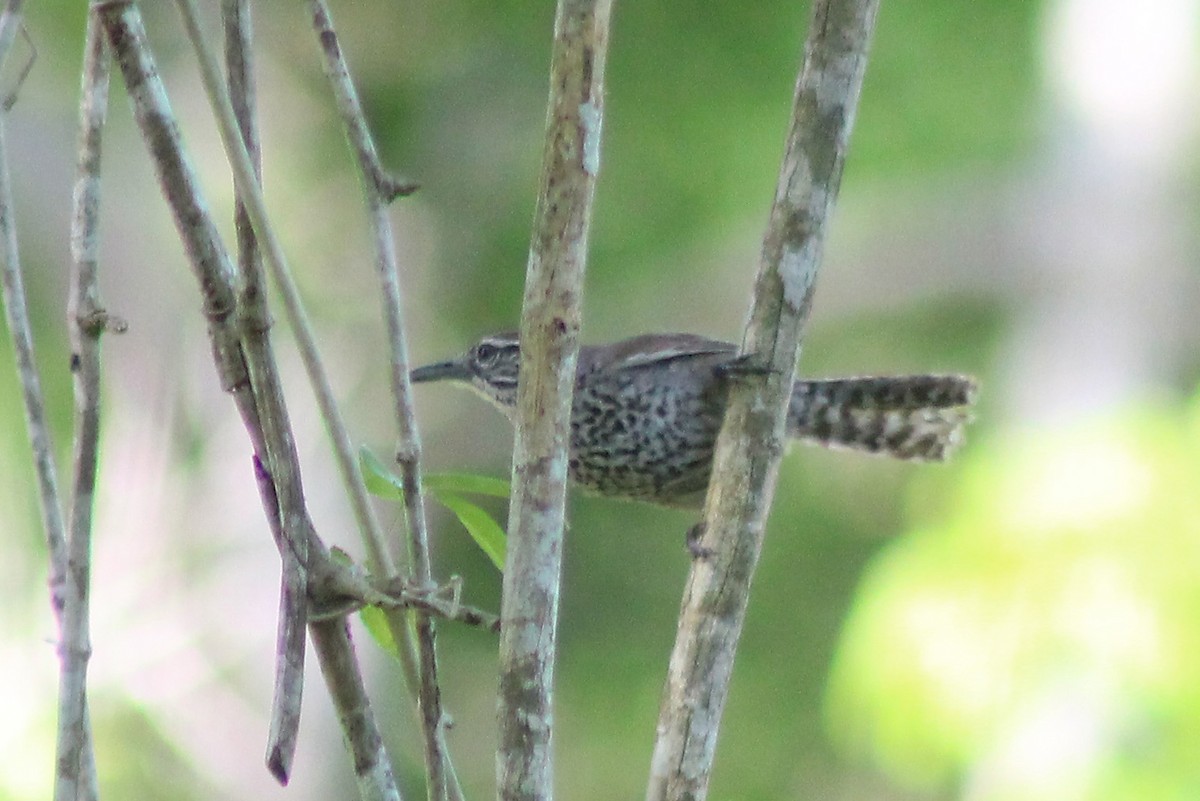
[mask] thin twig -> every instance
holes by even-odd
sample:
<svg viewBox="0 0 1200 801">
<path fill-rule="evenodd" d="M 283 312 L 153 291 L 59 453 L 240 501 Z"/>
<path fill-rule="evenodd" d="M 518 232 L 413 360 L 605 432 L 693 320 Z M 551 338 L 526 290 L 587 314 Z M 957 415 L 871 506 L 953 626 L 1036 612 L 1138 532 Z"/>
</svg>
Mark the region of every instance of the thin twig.
<svg viewBox="0 0 1200 801">
<path fill-rule="evenodd" d="M 388 203 L 398 195 L 415 191 L 417 185 L 392 178 L 383 169 L 337 37 L 328 6 L 323 0 L 310 0 L 314 28 L 324 56 L 323 63 L 363 180 L 369 223 L 373 233 L 377 265 L 383 290 L 384 311 L 391 354 L 391 380 L 399 442 L 397 452 L 403 486 L 410 568 L 414 580 L 420 587 L 433 584 L 429 551 L 420 468 L 420 442 L 413 409 L 407 344 L 402 320 L 402 306 L 395 242 L 387 211 Z M 445 718 L 442 712 L 433 623 L 427 614 L 416 615 L 416 642 L 420 661 L 417 694 L 422 718 L 429 801 L 463 797 L 451 765 L 445 742 Z M 403 631 L 408 639 L 407 626 L 391 627 Z M 401 654 L 408 652 L 400 642 Z"/>
<path fill-rule="evenodd" d="M 828 220 L 837 193 L 879 0 L 818 0 L 814 3 L 804 63 L 796 84 L 791 126 L 755 285 L 754 302 L 742 349 L 766 366 L 762 379 L 738 382 L 731 390 L 728 412 L 717 444 L 700 548 L 712 555 L 695 561 L 688 580 L 659 719 L 647 797 L 650 801 L 696 800 L 705 798 L 733 663 L 783 449 L 785 412 L 792 389 L 801 338 L 808 318 Z"/>
<path fill-rule="evenodd" d="M 234 110 L 221 79 L 219 66 L 200 29 L 196 8 L 192 0 L 176 0 L 200 66 L 202 78 L 232 170 L 236 188 L 246 207 L 263 251 L 265 262 L 278 288 L 286 315 L 333 447 L 335 458 L 371 562 L 378 575 L 392 575 L 394 570 L 382 531 L 368 497 L 357 461 L 351 446 L 348 430 L 337 406 L 332 387 L 320 357 L 313 332 L 279 240 L 269 222 L 264 199 L 255 177 L 253 165 L 241 139 Z"/>
<path fill-rule="evenodd" d="M 86 696 L 86 667 L 90 652 L 87 624 L 87 601 L 90 578 L 90 539 L 86 532 L 72 544 L 65 527 L 54 459 L 54 449 L 45 418 L 45 400 L 38 373 L 21 272 L 5 133 L 8 105 L 0 116 L 0 276 L 8 325 L 12 333 L 18 373 L 22 385 L 27 427 L 38 483 L 40 503 L 50 558 L 50 591 L 52 608 L 60 626 L 58 649 L 60 664 L 59 705 L 55 790 L 55 799 L 95 798 L 97 793 L 91 732 Z M 21 21 L 21 0 L 9 0 L 0 19 L 0 64 L 5 63 Z"/>
<path fill-rule="evenodd" d="M 255 472 L 259 482 L 269 481 L 271 492 L 259 491 L 269 518 L 278 515 L 281 524 L 273 528 L 281 558 L 281 584 L 271 722 L 266 753 L 266 766 L 282 785 L 288 782 L 297 745 L 302 699 L 308 581 L 307 564 L 313 529 L 308 515 L 294 441 L 278 371 L 269 340 L 270 322 L 260 250 L 240 192 L 235 205 L 235 225 L 238 243 L 238 313 L 242 344 L 253 393 L 239 406 L 256 451 Z M 229 90 L 242 138 L 253 163 L 256 178 L 261 182 L 261 162 L 255 103 L 255 85 L 252 61 L 252 30 L 249 0 L 223 0 L 224 48 Z"/>
<path fill-rule="evenodd" d="M 269 222 L 264 200 L 256 179 L 251 161 L 239 134 L 234 110 L 220 78 L 218 64 L 201 32 L 194 1 L 176 0 L 187 32 L 198 59 L 202 78 L 233 173 L 236 189 L 246 208 L 264 253 L 266 263 L 279 290 L 285 311 L 330 438 L 336 461 L 362 536 L 374 574 L 383 577 L 394 576 L 395 568 L 378 520 L 368 497 L 357 460 L 352 451 L 348 430 L 339 410 L 297 287 L 291 275 L 279 240 Z M 389 617 L 389 624 L 403 655 L 409 655 L 405 648 L 411 648 L 407 627 L 401 619 Z"/>
<path fill-rule="evenodd" d="M 108 106 L 109 62 L 99 21 L 89 13 L 81 83 L 80 124 L 70 243 L 72 259 L 71 282 L 67 312 L 67 327 L 71 345 L 75 407 L 72 491 L 69 512 L 68 558 L 73 582 L 78 588 L 70 593 L 64 616 L 63 640 L 76 645 L 70 649 L 76 658 L 65 660 L 59 698 L 59 771 L 56 799 L 98 797 L 86 696 L 86 666 L 91 649 L 88 629 L 92 520 L 98 460 L 100 422 L 101 336 L 106 330 L 122 332 L 126 324 L 108 313 L 100 303 L 98 281 L 100 181 L 102 133 Z M 78 746 L 63 744 L 73 739 L 82 740 Z"/>
<path fill-rule="evenodd" d="M 312 578 L 310 585 L 311 607 L 309 620 L 323 620 L 346 615 L 368 606 L 375 606 L 385 610 L 416 610 L 449 621 L 496 632 L 500 630 L 499 616 L 478 608 L 464 604 L 458 599 L 458 584 L 453 581 L 445 586 L 430 586 L 416 587 L 396 578 L 382 584 L 373 582 L 353 567 L 342 564 L 322 553 L 313 559 Z"/>
<path fill-rule="evenodd" d="M 72 572 L 53 457 L 53 447 L 45 418 L 45 401 L 36 364 L 18 253 L 5 134 L 6 123 L 0 114 L 0 279 L 2 283 L 8 326 L 12 334 L 18 373 L 22 385 L 28 433 L 37 476 L 42 513 L 51 559 L 51 602 L 59 622 L 60 696 L 65 698 L 67 718 L 60 717 L 59 753 L 67 759 L 58 763 L 59 771 L 56 776 L 56 798 L 73 797 L 81 775 L 81 764 L 86 726 L 82 724 L 87 704 L 77 695 L 77 681 L 89 655 L 86 642 L 67 638 L 68 620 L 77 614 L 87 590 L 79 581 L 87 578 Z M 69 795 L 60 795 L 58 787 L 69 785 Z"/>
<path fill-rule="evenodd" d="M 365 687 L 344 614 L 340 614 L 331 618 L 310 620 L 308 626 L 326 684 L 338 715 L 347 748 L 350 752 L 361 799 L 365 801 L 400 801 L 401 796 L 390 765 Z M 256 459 L 255 477 L 267 514 L 269 526 L 278 541 L 283 539 L 279 500 L 275 495 L 275 483 Z M 337 569 L 315 534 L 310 532 L 313 548 L 312 555 L 332 573 Z"/>
<path fill-rule="evenodd" d="M 13 341 L 17 368 L 22 387 L 26 419 L 38 485 L 41 510 L 50 558 L 50 586 L 52 606 L 56 615 L 60 615 L 64 605 L 63 595 L 68 562 L 66 534 L 54 460 L 54 449 L 45 418 L 45 401 L 37 368 L 20 267 L 7 161 L 3 159 L 0 163 L 0 251 L 6 316 Z M 0 19 L 0 65 L 5 61 L 20 23 L 20 0 L 9 0 Z"/>
<path fill-rule="evenodd" d="M 244 416 L 251 422 L 257 414 L 245 400 L 249 385 L 241 343 L 230 319 L 234 314 L 233 268 L 218 236 L 179 138 L 178 130 L 146 40 L 139 11 L 127 0 L 97 3 L 94 7 L 103 22 L 115 60 L 119 66 L 140 127 L 151 152 L 159 179 L 200 285 L 222 386 L 233 393 Z M 363 797 L 377 799 L 400 798 L 365 695 L 352 648 L 341 621 L 310 625 L 325 677 L 337 704 L 356 768 Z M 292 539 L 320 548 L 303 507 L 273 496 L 277 489 L 299 489 L 298 481 L 282 481 L 278 475 L 259 475 L 268 521 L 282 549 Z M 261 202 L 249 160 L 237 134 L 234 121 L 234 138 L 249 184 L 239 180 L 238 191 Z M 276 470 L 291 468 L 288 460 L 272 452 L 275 444 L 249 425 L 256 451 L 266 450 Z M 291 436 L 284 417 L 275 418 L 267 403 L 261 421 L 264 432 L 277 425 L 289 446 Z M 234 117 L 225 95 L 225 105 L 230 120 Z M 261 396 L 275 397 L 276 389 Z"/>
<path fill-rule="evenodd" d="M 145 30 L 137 7 L 128 0 L 113 0 L 92 5 L 105 27 L 112 54 L 121 72 L 139 126 L 153 160 L 154 168 L 201 291 L 203 312 L 207 322 L 210 341 L 222 388 L 234 394 L 248 392 L 249 384 L 233 313 L 236 305 L 234 267 L 227 251 L 221 242 L 194 169 L 183 148 L 179 130 L 147 42 Z"/>
<path fill-rule="evenodd" d="M 372 604 L 385 609 L 416 609 L 427 615 L 435 616 L 475 628 L 496 632 L 500 631 L 500 620 L 499 616 L 473 606 L 457 603 L 449 603 L 426 591 L 418 591 L 402 589 L 382 599 L 376 599 Z"/>
<path fill-rule="evenodd" d="M 406 687 L 416 697 L 422 684 L 421 668 L 414 639 L 406 621 L 399 617 L 388 616 L 388 625 L 397 647 Z M 313 18 L 323 49 L 338 47 L 331 23 L 323 22 L 319 9 L 314 9 Z M 377 187 L 377 192 L 369 196 L 374 197 L 383 192 L 381 177 L 384 173 L 371 143 L 371 152 L 367 156 L 370 162 L 367 169 L 370 182 Z M 336 99 L 344 117 L 352 111 L 347 105 L 348 97 L 339 91 L 339 80 L 350 81 L 347 69 L 342 71 L 345 75 L 333 79 Z M 359 124 L 352 124 L 350 132 L 353 141 L 371 142 L 364 121 Z M 378 575 L 384 567 L 376 560 L 377 552 L 368 547 L 374 569 Z M 351 95 L 358 114 L 358 120 L 362 119 L 356 96 Z M 329 71 L 329 58 L 323 64 Z M 323 17 L 328 20 L 330 15 L 326 12 Z M 388 566 L 389 576 L 392 568 Z"/>
<path fill-rule="evenodd" d="M 314 25 L 325 58 L 324 67 L 333 89 L 336 101 L 360 167 L 362 177 L 370 186 L 370 196 L 379 198 L 385 206 L 398 197 L 410 195 L 419 189 L 419 183 L 406 178 L 389 174 L 383 167 L 378 155 L 347 65 L 343 57 L 328 5 L 321 0 L 311 0 L 310 7 Z"/>
<path fill-rule="evenodd" d="M 38 55 L 36 45 L 25 26 L 21 23 L 19 30 L 30 49 L 30 53 L 14 81 L 13 87 L 0 103 L 0 107 L 5 111 L 10 110 L 16 103 L 21 89 L 37 61 Z M 0 25 L 5 24 L 0 20 Z"/>
<path fill-rule="evenodd" d="M 276 657 L 271 721 L 266 758 L 267 769 L 283 786 L 289 782 L 297 742 L 301 709 L 304 661 L 305 657 L 304 637 L 305 627 L 309 623 L 307 598 L 298 592 L 309 589 L 307 565 L 301 563 L 288 546 L 289 537 L 285 533 L 276 480 L 268 471 L 258 455 L 254 459 L 255 477 L 264 509 L 284 565 L 277 632 Z M 292 539 L 302 540 L 314 547 L 319 541 L 307 516 L 303 514 L 300 530 L 292 534 Z"/>
<path fill-rule="evenodd" d="M 538 198 L 528 263 L 521 326 L 521 371 L 518 391 L 508 549 L 503 582 L 499 707 L 498 794 L 503 799 L 548 799 L 552 797 L 552 692 L 564 527 L 569 421 L 581 322 L 582 289 L 593 194 L 599 165 L 604 82 L 611 0 L 559 0 L 555 20 L 546 131 Z"/>
<path fill-rule="evenodd" d="M 4 8 L 0 15 L 0 63 L 6 62 L 16 36 L 22 25 L 22 16 L 23 0 L 5 0 Z"/>
<path fill-rule="evenodd" d="M 46 422 L 44 397 L 37 368 L 22 279 L 19 267 L 7 170 L 4 165 L 0 189 L 0 257 L 3 261 L 2 274 L 8 328 L 12 336 L 17 368 L 22 387 L 26 420 L 38 485 L 42 517 L 47 539 L 51 570 L 49 580 L 52 608 L 60 615 L 65 605 L 68 557 L 64 524 L 53 454 L 54 449 Z"/>
</svg>

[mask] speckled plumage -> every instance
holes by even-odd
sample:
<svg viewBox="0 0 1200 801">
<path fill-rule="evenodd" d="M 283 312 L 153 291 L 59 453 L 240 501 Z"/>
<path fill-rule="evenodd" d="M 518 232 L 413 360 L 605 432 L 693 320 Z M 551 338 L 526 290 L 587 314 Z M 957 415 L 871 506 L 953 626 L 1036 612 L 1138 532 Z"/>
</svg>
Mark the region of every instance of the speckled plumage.
<svg viewBox="0 0 1200 801">
<path fill-rule="evenodd" d="M 692 334 L 643 335 L 608 345 L 583 347 L 579 355 L 572 412 L 569 466 L 572 479 L 584 489 L 602 495 L 691 509 L 700 505 L 708 483 L 715 441 L 724 414 L 728 378 L 723 370 L 737 359 L 735 346 Z M 923 375 L 806 381 L 795 383 L 787 421 L 789 437 L 833 447 L 858 450 L 912 460 L 939 461 L 958 445 L 977 389 L 973 380 L 962 376 Z M 414 370 L 413 381 L 462 380 L 511 418 L 515 406 L 519 348 L 515 334 L 487 336 L 460 358 Z"/>
</svg>

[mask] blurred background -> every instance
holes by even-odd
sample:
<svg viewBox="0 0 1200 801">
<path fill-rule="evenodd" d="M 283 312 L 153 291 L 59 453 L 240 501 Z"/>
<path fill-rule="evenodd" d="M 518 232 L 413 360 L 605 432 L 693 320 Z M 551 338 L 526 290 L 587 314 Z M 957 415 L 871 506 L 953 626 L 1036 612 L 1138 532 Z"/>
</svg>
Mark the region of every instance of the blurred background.
<svg viewBox="0 0 1200 801">
<path fill-rule="evenodd" d="M 1192 799 L 1200 797 L 1200 335 L 1197 257 L 1200 1 L 985 0 L 884 3 L 801 369 L 811 376 L 945 370 L 978 374 L 985 392 L 966 448 L 950 466 L 913 466 L 797 447 L 785 461 L 725 717 L 712 788 L 714 799 Z M 353 798 L 353 779 L 314 660 L 310 661 L 297 769 L 286 792 L 264 770 L 279 561 L 252 482 L 248 443 L 230 400 L 218 391 L 192 278 L 115 78 L 104 157 L 102 298 L 131 328 L 105 340 L 105 412 L 96 524 L 90 689 L 103 795 L 174 799 Z M 584 335 L 591 342 L 668 329 L 739 338 L 773 188 L 809 9 L 802 3 L 617 2 L 611 48 L 601 177 L 591 239 Z M 455 355 L 483 333 L 516 326 L 540 155 L 553 3 L 404 2 L 337 4 L 334 14 L 386 162 L 425 187 L 394 207 L 412 355 L 418 363 Z M 557 683 L 558 790 L 571 799 L 633 798 L 643 794 L 660 693 L 685 574 L 687 514 L 571 496 Z M 358 187 L 303 10 L 289 2 L 256 5 L 267 198 L 301 284 L 355 438 L 386 460 L 394 445 L 379 302 Z M 30 3 L 28 25 L 39 59 L 7 121 L 24 270 L 62 467 L 70 454 L 71 396 L 63 315 L 83 3 Z M 45 582 L 47 567 L 11 350 L 4 338 L 0 378 L 0 799 L 45 799 L 52 781 L 56 664 Z M 443 624 L 439 638 L 453 751 L 470 799 L 492 795 L 495 637 Z M 501 417 L 470 394 L 435 385 L 417 391 L 427 469 L 507 474 L 511 433 Z M 174 106 L 219 218 L 231 217 L 229 176 L 172 3 L 143 8 Z M 324 539 L 363 555 L 284 323 L 276 328 L 314 517 Z M 360 651 L 406 794 L 421 798 L 419 743 L 396 669 L 355 623 Z M 500 578 L 449 514 L 433 514 L 438 575 L 461 574 L 469 602 L 497 609 Z M 399 509 L 381 506 L 384 522 L 399 531 Z"/>
</svg>

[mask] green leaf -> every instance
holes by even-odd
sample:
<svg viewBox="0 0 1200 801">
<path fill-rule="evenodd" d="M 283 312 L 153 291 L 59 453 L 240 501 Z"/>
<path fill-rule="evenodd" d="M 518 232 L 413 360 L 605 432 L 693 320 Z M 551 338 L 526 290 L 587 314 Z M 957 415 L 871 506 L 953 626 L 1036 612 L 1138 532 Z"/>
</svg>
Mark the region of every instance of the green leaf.
<svg viewBox="0 0 1200 801">
<path fill-rule="evenodd" d="M 386 613 L 378 607 L 372 606 L 365 606 L 359 612 L 360 619 L 370 635 L 383 650 L 398 660 L 400 659 L 400 654 L 390 629 Z"/>
<path fill-rule="evenodd" d="M 439 493 L 438 500 L 454 513 L 476 543 L 502 573 L 504 567 L 506 547 L 506 536 L 504 530 L 484 509 L 457 495 L 446 493 Z"/>
<path fill-rule="evenodd" d="M 430 490 L 439 496 L 444 493 L 458 493 L 475 494 L 503 498 L 508 498 L 512 492 L 508 481 L 494 477 L 467 473 L 434 473 L 426 476 L 425 483 Z"/>
<path fill-rule="evenodd" d="M 495 477 L 468 473 L 445 472 L 425 474 L 424 481 L 426 488 L 438 497 L 443 493 L 472 494 L 504 498 L 510 497 L 510 482 Z M 403 480 L 364 446 L 359 449 L 360 466 L 366 487 L 371 494 L 393 500 L 404 500 Z"/>
<path fill-rule="evenodd" d="M 425 476 L 425 485 L 435 498 L 454 513 L 476 543 L 496 566 L 502 572 L 505 559 L 506 537 L 502 527 L 484 509 L 462 497 L 459 493 L 507 498 L 511 492 L 509 482 L 493 477 L 464 473 L 435 473 Z M 393 473 L 365 446 L 359 450 L 360 465 L 366 487 L 372 495 L 402 502 L 404 495 L 402 480 Z M 363 619 L 373 637 L 389 652 L 395 653 L 395 645 L 386 629 L 386 623 L 375 622 L 380 627 L 379 632 L 372 630 L 370 619 L 377 616 L 363 609 Z"/>
<path fill-rule="evenodd" d="M 366 488 L 370 493 L 379 497 L 395 500 L 402 500 L 404 495 L 401 479 L 389 470 L 369 449 L 364 446 L 359 449 L 359 457 L 360 467 Z"/>
</svg>

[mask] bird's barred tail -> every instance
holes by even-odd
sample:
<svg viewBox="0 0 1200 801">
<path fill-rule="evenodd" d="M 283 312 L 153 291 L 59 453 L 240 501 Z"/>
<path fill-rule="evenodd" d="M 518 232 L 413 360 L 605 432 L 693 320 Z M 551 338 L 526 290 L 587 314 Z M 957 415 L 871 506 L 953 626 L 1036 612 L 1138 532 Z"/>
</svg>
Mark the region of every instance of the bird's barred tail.
<svg viewBox="0 0 1200 801">
<path fill-rule="evenodd" d="M 794 387 L 788 418 L 788 436 L 829 447 L 852 449 L 906 460 L 939 461 L 946 459 L 963 441 L 963 429 L 971 419 L 970 408 L 977 394 L 976 382 L 969 377 L 950 375 L 922 375 L 916 376 L 852 378 L 833 380 L 797 381 Z"/>
</svg>

